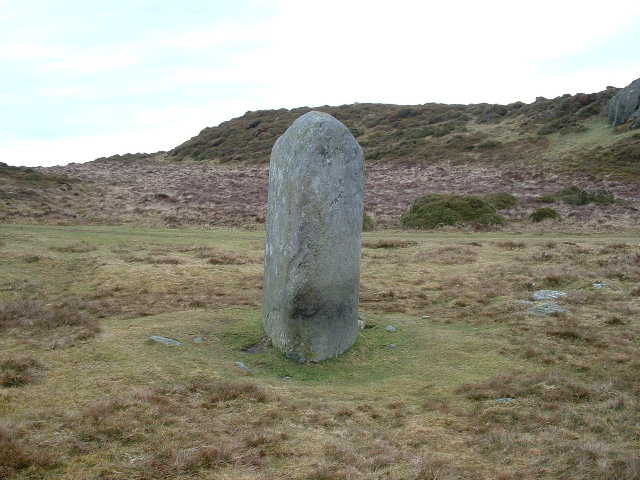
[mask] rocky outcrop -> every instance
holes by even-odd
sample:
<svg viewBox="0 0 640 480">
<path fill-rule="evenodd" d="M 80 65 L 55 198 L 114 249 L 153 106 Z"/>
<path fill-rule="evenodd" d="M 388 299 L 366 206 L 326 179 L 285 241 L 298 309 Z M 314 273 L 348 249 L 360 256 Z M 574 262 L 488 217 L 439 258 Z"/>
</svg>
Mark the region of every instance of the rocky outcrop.
<svg viewBox="0 0 640 480">
<path fill-rule="evenodd" d="M 608 113 L 609 120 L 612 126 L 617 126 L 625 123 L 630 122 L 631 128 L 640 128 L 640 79 L 639 78 L 617 93 L 609 102 Z"/>
</svg>

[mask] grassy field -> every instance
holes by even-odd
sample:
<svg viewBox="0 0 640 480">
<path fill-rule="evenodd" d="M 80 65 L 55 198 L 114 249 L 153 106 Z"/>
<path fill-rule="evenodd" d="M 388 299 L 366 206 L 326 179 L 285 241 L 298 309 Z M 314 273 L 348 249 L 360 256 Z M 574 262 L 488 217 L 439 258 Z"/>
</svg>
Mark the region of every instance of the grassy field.
<svg viewBox="0 0 640 480">
<path fill-rule="evenodd" d="M 629 480 L 640 478 L 640 286 L 640 247 L 637 234 L 617 235 L 456 234 L 385 231 L 364 234 L 361 283 L 361 315 L 366 324 L 355 346 L 341 357 L 318 364 L 298 364 L 286 359 L 263 342 L 260 318 L 264 233 L 240 230 L 160 229 L 0 225 L 0 478 L 101 480 L 175 478 L 232 479 L 439 479 L 584 478 Z M 540 317 L 529 312 L 532 292 L 541 289 L 562 290 L 568 294 L 557 301 L 566 312 Z M 179 340 L 182 346 L 168 346 L 149 340 L 153 334 Z"/>
</svg>

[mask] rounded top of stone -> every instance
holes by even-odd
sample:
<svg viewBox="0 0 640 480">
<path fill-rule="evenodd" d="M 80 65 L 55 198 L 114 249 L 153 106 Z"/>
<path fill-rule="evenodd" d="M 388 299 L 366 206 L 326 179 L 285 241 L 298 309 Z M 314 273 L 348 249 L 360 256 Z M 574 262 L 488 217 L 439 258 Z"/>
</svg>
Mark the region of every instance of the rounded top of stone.
<svg viewBox="0 0 640 480">
<path fill-rule="evenodd" d="M 293 130 L 300 129 L 301 130 L 307 127 L 311 126 L 315 128 L 322 127 L 329 128 L 336 128 L 342 130 L 350 131 L 344 124 L 328 113 L 312 110 L 300 116 L 291 124 L 290 128 L 295 129 Z"/>
<path fill-rule="evenodd" d="M 297 118 L 277 140 L 273 147 L 271 159 L 278 158 L 284 155 L 286 157 L 299 155 L 303 152 L 314 152 L 322 158 L 349 152 L 349 158 L 363 157 L 362 150 L 349 128 L 330 114 L 319 111 L 310 111 Z"/>
</svg>

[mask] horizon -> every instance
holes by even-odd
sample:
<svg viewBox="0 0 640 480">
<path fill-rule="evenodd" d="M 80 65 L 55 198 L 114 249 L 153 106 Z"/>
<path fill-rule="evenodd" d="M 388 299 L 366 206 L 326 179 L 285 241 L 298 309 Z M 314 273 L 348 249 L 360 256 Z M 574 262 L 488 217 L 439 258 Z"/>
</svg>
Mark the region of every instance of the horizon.
<svg viewBox="0 0 640 480">
<path fill-rule="evenodd" d="M 618 8 L 596 9 L 597 2 L 567 2 L 560 5 L 547 1 L 525 6 L 497 0 L 480 5 L 462 1 L 429 7 L 414 1 L 400 1 L 392 9 L 375 2 L 327 2 L 320 8 L 289 1 L 245 0 L 237 3 L 196 1 L 184 8 L 166 1 L 111 2 L 108 6 L 89 5 L 76 0 L 55 7 L 44 0 L 0 0 L 0 58 L 5 67 L 1 99 L 5 108 L 0 123 L 0 162 L 24 166 L 46 166 L 80 163 L 117 154 L 169 150 L 208 128 L 250 111 L 364 103 L 411 105 L 430 103 L 457 104 L 531 102 L 537 97 L 553 98 L 566 94 L 598 92 L 611 85 L 622 88 L 640 76 L 633 40 L 640 32 L 640 4 L 622 0 L 611 5 L 625 8 L 625 18 L 617 18 Z"/>
</svg>

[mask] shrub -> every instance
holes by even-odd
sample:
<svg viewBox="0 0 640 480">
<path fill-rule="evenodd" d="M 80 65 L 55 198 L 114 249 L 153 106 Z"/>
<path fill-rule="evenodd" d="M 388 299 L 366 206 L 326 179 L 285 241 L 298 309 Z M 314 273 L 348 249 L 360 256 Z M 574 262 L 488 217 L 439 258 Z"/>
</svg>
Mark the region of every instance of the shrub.
<svg viewBox="0 0 640 480">
<path fill-rule="evenodd" d="M 519 202 L 518 198 L 513 195 L 506 192 L 498 192 L 490 194 L 484 196 L 484 200 L 494 207 L 497 210 L 507 209 L 513 207 Z"/>
<path fill-rule="evenodd" d="M 540 208 L 534 211 L 529 217 L 530 220 L 534 222 L 540 222 L 546 219 L 556 219 L 560 217 L 557 211 L 553 208 L 543 207 L 545 208 Z"/>
<path fill-rule="evenodd" d="M 374 230 L 375 226 L 375 222 L 372 217 L 365 213 L 363 213 L 363 231 L 370 231 Z"/>
<path fill-rule="evenodd" d="M 576 186 L 569 186 L 552 195 L 547 195 L 539 198 L 540 202 L 551 203 L 558 201 L 562 201 L 570 205 L 581 206 L 593 203 L 604 205 L 613 204 L 619 202 L 611 192 L 602 189 L 593 191 L 584 190 Z"/>
<path fill-rule="evenodd" d="M 496 213 L 495 208 L 488 202 L 480 198 L 472 196 L 464 196 L 452 194 L 433 194 L 418 198 L 406 213 L 401 216 L 401 225 L 406 228 L 433 228 L 444 225 L 466 224 L 466 223 L 482 225 L 500 225 L 505 223 L 505 218 Z"/>
</svg>

